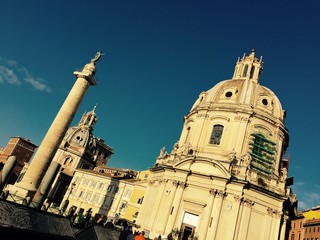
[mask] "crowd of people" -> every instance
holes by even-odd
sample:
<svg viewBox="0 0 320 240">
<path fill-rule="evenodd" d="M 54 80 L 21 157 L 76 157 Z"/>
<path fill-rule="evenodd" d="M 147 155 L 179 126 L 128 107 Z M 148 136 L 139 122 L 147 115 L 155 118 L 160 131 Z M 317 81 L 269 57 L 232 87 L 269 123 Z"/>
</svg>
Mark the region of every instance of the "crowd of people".
<svg viewBox="0 0 320 240">
<path fill-rule="evenodd" d="M 123 230 L 121 231 L 119 236 L 119 240 L 145 240 L 146 238 L 144 237 L 145 233 L 144 231 L 138 232 L 140 231 L 133 231 L 132 226 L 128 225 L 126 221 L 124 221 L 122 225 L 123 226 Z"/>
<path fill-rule="evenodd" d="M 78 228 L 82 228 L 81 229 L 89 226 L 92 220 L 92 209 L 90 208 L 84 213 L 86 214 L 76 213 L 76 207 L 72 206 L 74 207 L 71 207 L 67 216 L 67 217 L 70 221 L 71 225 Z"/>
<path fill-rule="evenodd" d="M 132 226 L 128 225 L 127 222 L 123 222 L 123 229 L 120 233 L 119 238 L 119 240 L 146 240 L 145 236 L 145 232 L 143 231 L 133 231 L 133 230 Z M 171 233 L 165 239 L 169 240 L 173 240 L 173 237 Z M 162 238 L 161 233 L 157 238 L 153 239 L 156 240 L 162 240 Z"/>
<path fill-rule="evenodd" d="M 90 208 L 84 213 L 86 214 L 80 213 L 76 213 L 76 207 L 71 207 L 67 216 L 72 226 L 82 229 L 87 227 L 94 222 L 94 224 L 100 225 L 107 228 L 113 229 L 117 229 L 115 225 L 112 221 L 106 222 L 108 218 L 104 215 L 99 216 L 98 218 L 94 220 L 92 216 L 92 209 Z M 134 230 L 132 225 L 128 224 L 126 220 L 124 220 L 121 224 L 121 229 L 119 237 L 119 240 L 146 240 L 145 233 L 146 232 L 142 231 Z M 173 240 L 171 233 L 165 239 L 169 240 Z M 157 240 L 162 240 L 162 238 L 160 234 L 156 239 Z"/>
</svg>

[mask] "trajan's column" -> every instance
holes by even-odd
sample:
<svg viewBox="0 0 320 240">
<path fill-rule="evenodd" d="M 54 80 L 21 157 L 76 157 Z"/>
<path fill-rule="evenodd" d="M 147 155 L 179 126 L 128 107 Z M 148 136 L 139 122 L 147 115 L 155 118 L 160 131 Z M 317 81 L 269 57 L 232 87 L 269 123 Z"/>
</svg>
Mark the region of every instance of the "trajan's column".
<svg viewBox="0 0 320 240">
<path fill-rule="evenodd" d="M 14 194 L 36 202 L 41 201 L 42 193 L 39 191 L 40 185 L 43 185 L 42 181 L 62 140 L 71 124 L 80 104 L 81 104 L 86 92 L 90 85 L 96 86 L 96 82 L 94 78 L 96 70 L 96 63 L 103 54 L 99 51 L 89 63 L 85 65 L 81 72 L 74 72 L 77 79 L 59 111 L 47 132 L 21 181 L 17 183 L 7 190 L 10 192 L 14 191 Z"/>
</svg>

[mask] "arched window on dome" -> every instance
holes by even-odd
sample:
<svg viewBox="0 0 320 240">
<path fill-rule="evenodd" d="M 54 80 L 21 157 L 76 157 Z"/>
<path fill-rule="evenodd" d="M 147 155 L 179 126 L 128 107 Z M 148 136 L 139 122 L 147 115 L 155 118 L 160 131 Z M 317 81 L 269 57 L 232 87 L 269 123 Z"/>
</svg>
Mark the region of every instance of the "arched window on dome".
<svg viewBox="0 0 320 240">
<path fill-rule="evenodd" d="M 217 124 L 213 126 L 213 128 L 209 143 L 212 144 L 216 145 L 220 145 L 220 143 L 224 127 L 223 125 Z"/>
<path fill-rule="evenodd" d="M 248 69 L 248 65 L 246 64 L 244 68 L 244 70 L 242 76 L 242 77 L 246 77 L 247 75 Z"/>
</svg>

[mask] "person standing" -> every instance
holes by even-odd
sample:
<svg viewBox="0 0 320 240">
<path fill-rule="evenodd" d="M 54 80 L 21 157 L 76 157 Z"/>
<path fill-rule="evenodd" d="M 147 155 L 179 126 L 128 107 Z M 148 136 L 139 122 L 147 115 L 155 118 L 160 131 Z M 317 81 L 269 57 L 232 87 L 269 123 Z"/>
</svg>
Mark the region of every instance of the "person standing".
<svg viewBox="0 0 320 240">
<path fill-rule="evenodd" d="M 86 212 L 83 223 L 82 227 L 88 227 L 90 223 L 92 214 L 92 208 L 89 208 Z"/>
<path fill-rule="evenodd" d="M 135 237 L 135 240 L 145 240 L 144 234 L 146 233 L 143 231 L 141 231 L 140 234 Z"/>
<path fill-rule="evenodd" d="M 119 240 L 127 240 L 127 238 L 130 233 L 130 229 L 126 221 L 125 221 L 122 223 L 123 229 L 120 233 L 119 238 Z"/>
<path fill-rule="evenodd" d="M 75 213 L 76 209 L 75 205 L 74 207 L 73 205 L 69 210 L 69 212 L 67 218 L 71 221 Z"/>
</svg>

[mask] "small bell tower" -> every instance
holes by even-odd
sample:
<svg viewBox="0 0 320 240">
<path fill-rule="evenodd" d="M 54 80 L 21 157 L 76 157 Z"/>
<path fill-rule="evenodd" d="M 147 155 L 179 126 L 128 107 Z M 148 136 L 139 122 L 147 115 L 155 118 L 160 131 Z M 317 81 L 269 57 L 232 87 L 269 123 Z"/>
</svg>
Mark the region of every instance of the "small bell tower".
<svg viewBox="0 0 320 240">
<path fill-rule="evenodd" d="M 239 57 L 236 63 L 235 70 L 232 79 L 238 79 L 249 80 L 249 79 L 256 83 L 259 83 L 259 77 L 262 72 L 263 68 L 262 56 L 260 59 L 259 59 L 255 57 L 255 51 L 253 48 L 251 54 L 248 55 L 250 56 L 245 56 L 245 53 L 241 59 Z"/>
<path fill-rule="evenodd" d="M 80 121 L 79 122 L 78 126 L 82 125 L 83 126 L 87 126 L 89 130 L 90 129 L 92 130 L 94 127 L 97 121 L 97 117 L 95 112 L 96 106 L 94 106 L 93 110 L 87 113 L 83 114 L 83 115 Z"/>
</svg>

